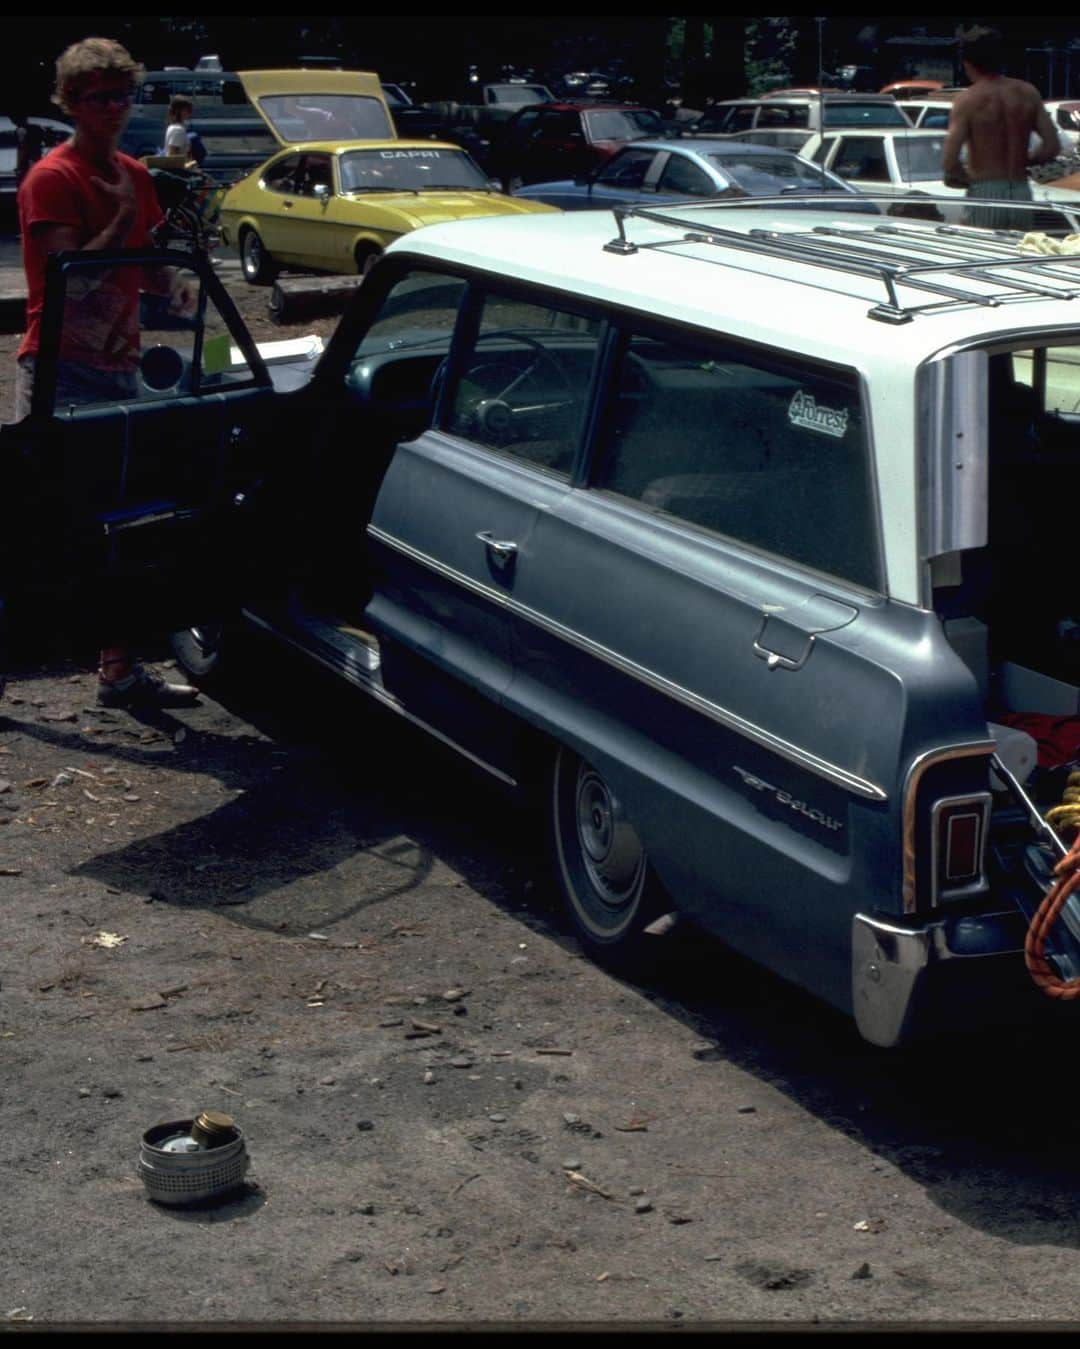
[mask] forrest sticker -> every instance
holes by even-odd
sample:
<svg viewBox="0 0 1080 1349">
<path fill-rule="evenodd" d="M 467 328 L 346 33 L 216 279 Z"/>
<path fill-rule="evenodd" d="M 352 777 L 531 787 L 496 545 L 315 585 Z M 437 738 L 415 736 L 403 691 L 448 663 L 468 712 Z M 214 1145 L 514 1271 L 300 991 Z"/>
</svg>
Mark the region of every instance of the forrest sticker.
<svg viewBox="0 0 1080 1349">
<path fill-rule="evenodd" d="M 813 396 L 800 390 L 793 397 L 788 409 L 789 420 L 794 424 L 803 428 L 842 439 L 846 432 L 850 410 L 834 408 L 818 404 Z"/>
</svg>

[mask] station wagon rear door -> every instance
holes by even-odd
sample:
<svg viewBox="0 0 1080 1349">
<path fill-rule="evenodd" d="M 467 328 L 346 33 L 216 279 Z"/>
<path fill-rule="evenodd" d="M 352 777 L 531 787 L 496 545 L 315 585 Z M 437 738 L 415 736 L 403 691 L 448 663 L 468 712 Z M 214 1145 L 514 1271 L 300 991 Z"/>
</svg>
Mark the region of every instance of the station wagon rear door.
<svg viewBox="0 0 1080 1349">
<path fill-rule="evenodd" d="M 507 703 L 592 763 L 611 785 L 679 906 L 713 923 L 732 944 L 797 981 L 847 997 L 854 839 L 888 827 L 881 808 L 896 762 L 904 716 L 888 666 L 853 655 L 844 636 L 879 611 L 881 566 L 869 449 L 855 373 L 641 324 L 616 359 L 589 479 L 538 517 L 514 589 L 520 648 Z M 878 847 L 867 866 L 880 866 L 891 856 Z M 875 816 L 855 828 L 856 806 Z"/>
</svg>

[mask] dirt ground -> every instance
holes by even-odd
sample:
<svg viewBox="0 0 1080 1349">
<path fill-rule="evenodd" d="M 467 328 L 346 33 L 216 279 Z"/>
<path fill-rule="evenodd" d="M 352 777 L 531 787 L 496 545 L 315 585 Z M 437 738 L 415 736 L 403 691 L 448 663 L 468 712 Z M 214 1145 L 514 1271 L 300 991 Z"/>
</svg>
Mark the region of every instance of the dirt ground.
<svg viewBox="0 0 1080 1349">
<path fill-rule="evenodd" d="M 584 960 L 556 910 L 537 808 L 511 799 L 457 759 L 325 677 L 255 645 L 230 682 L 195 707 L 146 719 L 95 708 L 88 654 L 15 670 L 0 708 L 0 1214 L 9 1235 L 0 1274 L 2 1328 L 282 1326 L 748 1329 L 829 1325 L 1039 1327 L 1080 1320 L 1080 1166 L 1068 1084 L 1073 1047 L 1019 1033 L 894 1056 L 863 1046 L 847 1021 L 683 927 L 657 940 L 656 966 L 645 984 L 623 983 Z M 224 1203 L 186 1211 L 151 1203 L 134 1168 L 145 1129 L 204 1109 L 227 1111 L 243 1129 L 252 1164 L 245 1189 Z M 251 314 L 265 313 L 266 292 L 229 282 Z"/>
</svg>

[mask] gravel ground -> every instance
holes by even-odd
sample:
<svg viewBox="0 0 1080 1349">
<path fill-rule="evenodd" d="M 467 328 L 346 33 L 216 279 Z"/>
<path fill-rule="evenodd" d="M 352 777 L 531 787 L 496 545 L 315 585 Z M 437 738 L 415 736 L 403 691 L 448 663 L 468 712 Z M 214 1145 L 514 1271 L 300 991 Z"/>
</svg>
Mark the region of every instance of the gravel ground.
<svg viewBox="0 0 1080 1349">
<path fill-rule="evenodd" d="M 1045 1327 L 1080 1320 L 1077 1138 L 1063 1083 L 1068 1046 L 1018 1034 L 892 1056 L 863 1045 L 845 1020 L 684 927 L 656 940 L 656 966 L 644 985 L 619 981 L 583 960 L 555 907 L 539 814 L 356 696 L 256 645 L 233 681 L 195 707 L 145 720 L 95 708 L 89 652 L 15 670 L 0 708 L 0 1149 L 7 1256 L 0 1271 L 0 1323 L 4 1328 L 286 1326 L 747 1329 L 853 1326 Z M 243 1129 L 252 1164 L 244 1189 L 222 1204 L 187 1210 L 151 1203 L 134 1168 L 144 1130 L 204 1109 L 227 1111 Z M 266 294 L 234 283 L 256 314 Z"/>
</svg>

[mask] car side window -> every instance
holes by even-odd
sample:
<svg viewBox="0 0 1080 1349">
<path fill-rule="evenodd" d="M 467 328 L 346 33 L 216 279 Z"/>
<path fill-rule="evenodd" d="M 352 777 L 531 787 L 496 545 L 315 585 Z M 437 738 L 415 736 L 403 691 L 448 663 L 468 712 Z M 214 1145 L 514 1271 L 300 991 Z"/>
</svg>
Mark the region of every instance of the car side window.
<svg viewBox="0 0 1080 1349">
<path fill-rule="evenodd" d="M 809 123 L 808 109 L 801 105 L 778 105 L 774 106 L 762 106 L 757 123 L 758 127 L 806 127 Z"/>
<path fill-rule="evenodd" d="M 72 265 L 62 278 L 63 291 L 53 406 L 54 416 L 73 416 L 84 408 L 137 403 L 207 394 L 253 383 L 254 374 L 220 311 L 210 298 L 197 271 L 181 266 L 89 261 Z"/>
<path fill-rule="evenodd" d="M 298 170 L 294 189 L 297 195 L 314 197 L 316 187 L 325 187 L 332 190 L 332 176 L 330 156 L 323 154 L 309 154 L 304 156 Z"/>
<path fill-rule="evenodd" d="M 672 153 L 663 171 L 657 186 L 658 191 L 682 195 L 703 196 L 713 196 L 719 190 L 707 173 L 683 155 Z"/>
<path fill-rule="evenodd" d="M 484 300 L 479 327 L 452 394 L 445 430 L 563 477 L 568 477 L 581 438 L 588 392 L 598 349 L 599 324 L 566 311 L 489 294 Z"/>
<path fill-rule="evenodd" d="M 813 153 L 812 158 L 815 163 L 823 164 L 826 162 L 830 152 L 836 141 L 836 137 L 823 137 Z"/>
<path fill-rule="evenodd" d="M 843 138 L 834 169 L 841 177 L 872 181 L 888 182 L 890 178 L 883 139 L 879 137 L 866 137 L 850 136 Z"/>
<path fill-rule="evenodd" d="M 803 565 L 874 589 L 879 585 L 874 501 L 866 433 L 855 372 L 833 372 L 776 358 L 632 334 L 617 373 L 614 400 L 602 437 L 591 485 L 667 515 Z"/>
<path fill-rule="evenodd" d="M 394 282 L 359 344 L 343 381 L 352 396 L 371 409 L 392 441 L 414 438 L 432 425 L 435 406 L 458 315 L 467 286 L 462 278 L 415 268 Z"/>
<path fill-rule="evenodd" d="M 296 191 L 295 182 L 300 167 L 300 155 L 290 155 L 272 164 L 268 170 L 264 181 L 267 188 L 272 191 L 284 194 L 291 194 Z"/>
<path fill-rule="evenodd" d="M 640 189 L 655 157 L 655 151 L 639 149 L 628 149 L 615 154 L 597 175 L 595 181 L 600 185 L 630 189 Z"/>
</svg>

